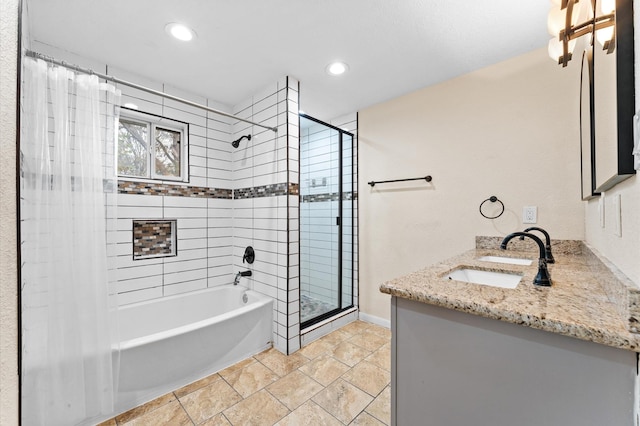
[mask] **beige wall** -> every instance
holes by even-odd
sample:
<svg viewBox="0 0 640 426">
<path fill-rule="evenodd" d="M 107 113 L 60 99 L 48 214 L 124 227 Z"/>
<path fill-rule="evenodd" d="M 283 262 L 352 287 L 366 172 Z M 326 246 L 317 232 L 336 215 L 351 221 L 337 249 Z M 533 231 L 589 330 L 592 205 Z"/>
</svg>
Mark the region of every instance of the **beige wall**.
<svg viewBox="0 0 640 426">
<path fill-rule="evenodd" d="M 553 239 L 584 239 L 584 207 L 580 197 L 580 175 L 578 127 L 579 62 L 562 70 L 549 59 L 544 48 L 524 55 L 369 108 L 359 113 L 360 284 L 360 308 L 363 313 L 385 319 L 389 318 L 389 298 L 378 291 L 380 283 L 472 248 L 475 235 L 503 235 L 522 229 L 522 207 L 532 205 L 538 206 L 538 225 L 548 230 Z M 493 221 L 483 218 L 478 211 L 479 203 L 494 194 L 505 203 L 506 210 L 502 217 Z M 368 186 L 366 181 L 422 176 L 433 175 L 432 185 L 421 182 Z"/>
<path fill-rule="evenodd" d="M 16 248 L 17 244 L 16 205 L 16 120 L 17 44 L 18 0 L 1 0 L 0 5 L 0 153 L 0 226 L 0 425 L 18 425 L 18 380 L 17 355 L 18 351 L 17 338 L 18 334 L 17 319 L 17 257 Z"/>
<path fill-rule="evenodd" d="M 600 217 L 598 207 L 598 199 L 590 200 L 586 206 L 586 240 L 595 248 L 612 262 L 628 277 L 640 286 L 640 181 L 636 175 L 618 185 L 611 190 L 606 192 L 604 197 L 605 227 L 600 227 Z M 636 13 L 634 17 L 636 73 L 635 89 L 636 103 L 636 110 L 640 109 L 640 49 L 640 14 Z M 622 236 L 617 236 L 614 231 L 613 206 L 614 196 L 619 194 L 621 201 L 622 223 Z M 640 10 L 640 0 L 634 0 L 634 10 Z"/>
</svg>

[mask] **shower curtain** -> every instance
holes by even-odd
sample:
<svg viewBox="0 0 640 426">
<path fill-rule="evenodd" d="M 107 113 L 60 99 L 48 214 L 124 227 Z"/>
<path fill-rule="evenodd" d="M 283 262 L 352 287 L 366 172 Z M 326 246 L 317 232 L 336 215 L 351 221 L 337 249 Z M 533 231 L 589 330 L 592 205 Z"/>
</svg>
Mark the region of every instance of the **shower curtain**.
<svg viewBox="0 0 640 426">
<path fill-rule="evenodd" d="M 119 111 L 120 93 L 114 86 L 100 82 L 96 76 L 76 74 L 63 67 L 53 67 L 43 61 L 24 58 L 21 115 L 21 199 L 22 281 L 22 423 L 26 425 L 65 425 L 88 424 L 113 412 L 117 383 L 117 355 L 115 309 L 115 204 L 117 185 L 115 170 L 115 130 Z"/>
</svg>

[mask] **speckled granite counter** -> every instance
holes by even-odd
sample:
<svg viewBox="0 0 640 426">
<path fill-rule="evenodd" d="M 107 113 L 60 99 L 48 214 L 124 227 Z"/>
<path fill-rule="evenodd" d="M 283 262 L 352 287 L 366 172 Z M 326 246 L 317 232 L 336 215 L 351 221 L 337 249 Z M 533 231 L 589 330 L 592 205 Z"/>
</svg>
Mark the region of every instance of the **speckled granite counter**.
<svg viewBox="0 0 640 426">
<path fill-rule="evenodd" d="M 630 332 L 629 298 L 627 288 L 636 287 L 607 266 L 587 247 L 579 241 L 567 242 L 554 242 L 553 251 L 557 263 L 548 265 L 553 282 L 553 287 L 534 286 L 532 282 L 537 270 L 537 245 L 534 252 L 532 245 L 513 240 L 508 251 L 496 250 L 484 247 L 498 247 L 501 239 L 492 237 L 478 237 L 477 248 L 424 269 L 382 284 L 379 291 L 398 297 L 543 330 L 631 351 L 640 352 L 640 335 Z M 518 273 L 524 276 L 515 289 L 506 289 L 445 279 L 451 270 L 466 267 L 491 271 Z M 532 266 L 526 266 L 478 261 L 478 257 L 488 255 L 534 259 Z"/>
</svg>

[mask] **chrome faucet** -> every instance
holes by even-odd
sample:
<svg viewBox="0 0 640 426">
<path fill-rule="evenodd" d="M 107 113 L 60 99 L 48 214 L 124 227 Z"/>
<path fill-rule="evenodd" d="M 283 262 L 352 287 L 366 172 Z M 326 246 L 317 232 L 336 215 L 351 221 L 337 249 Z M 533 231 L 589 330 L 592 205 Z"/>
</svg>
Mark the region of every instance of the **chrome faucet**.
<svg viewBox="0 0 640 426">
<path fill-rule="evenodd" d="M 534 230 L 542 233 L 545 237 L 545 259 L 547 263 L 555 263 L 555 260 L 551 251 L 551 242 L 550 237 L 547 231 L 541 228 L 537 227 L 529 227 L 522 232 L 529 232 Z M 520 240 L 525 240 L 521 235 Z"/>
<path fill-rule="evenodd" d="M 234 280 L 234 285 L 238 285 L 239 282 L 241 277 L 247 277 L 252 276 L 252 271 L 248 270 L 246 271 L 242 271 L 237 273 Z"/>
<path fill-rule="evenodd" d="M 537 243 L 539 248 L 538 271 L 536 276 L 533 281 L 534 285 L 543 286 L 552 286 L 552 281 L 547 268 L 546 253 L 545 247 L 540 239 L 536 236 L 530 233 L 524 232 L 515 232 L 506 236 L 503 240 L 500 246 L 500 249 L 505 250 L 509 241 L 515 237 L 519 236 L 522 238 L 527 237 L 533 239 Z"/>
</svg>

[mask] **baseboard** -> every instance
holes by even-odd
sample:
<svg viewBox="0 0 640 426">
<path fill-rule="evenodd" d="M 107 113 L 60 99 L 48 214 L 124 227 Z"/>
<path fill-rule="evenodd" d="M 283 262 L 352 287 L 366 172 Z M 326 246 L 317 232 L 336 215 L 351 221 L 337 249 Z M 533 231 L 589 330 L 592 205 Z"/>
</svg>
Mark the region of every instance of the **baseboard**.
<svg viewBox="0 0 640 426">
<path fill-rule="evenodd" d="M 368 314 L 361 311 L 359 313 L 359 319 L 363 321 L 375 324 L 389 329 L 391 328 L 391 324 L 390 320 L 385 319 Z"/>
</svg>

